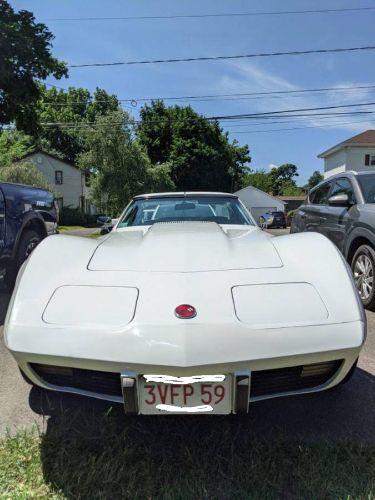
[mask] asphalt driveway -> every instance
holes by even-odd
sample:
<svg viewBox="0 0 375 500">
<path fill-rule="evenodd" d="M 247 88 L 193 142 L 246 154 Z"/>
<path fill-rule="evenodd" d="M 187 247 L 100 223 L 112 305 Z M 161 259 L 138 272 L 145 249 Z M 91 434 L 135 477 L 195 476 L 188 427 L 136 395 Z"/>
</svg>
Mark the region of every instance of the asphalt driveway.
<svg viewBox="0 0 375 500">
<path fill-rule="evenodd" d="M 367 311 L 368 325 L 368 338 L 359 360 L 359 365 L 353 378 L 347 385 L 339 389 L 305 396 L 283 398 L 254 403 L 251 406 L 249 415 L 241 418 L 249 419 L 252 430 L 266 436 L 276 432 L 288 439 L 301 439 L 307 441 L 325 439 L 352 439 L 366 443 L 375 443 L 375 313 Z M 11 432 L 18 428 L 30 427 L 35 424 L 44 429 L 50 417 L 55 418 L 67 411 L 84 410 L 88 412 L 108 411 L 109 404 L 89 399 L 66 395 L 61 395 L 32 388 L 23 380 L 13 359 L 5 348 L 1 330 L 0 332 L 0 434 L 4 434 L 8 428 Z M 9 299 L 8 295 L 0 292 L 0 324 L 3 324 Z M 122 413 L 122 405 L 115 405 L 112 411 Z"/>
</svg>

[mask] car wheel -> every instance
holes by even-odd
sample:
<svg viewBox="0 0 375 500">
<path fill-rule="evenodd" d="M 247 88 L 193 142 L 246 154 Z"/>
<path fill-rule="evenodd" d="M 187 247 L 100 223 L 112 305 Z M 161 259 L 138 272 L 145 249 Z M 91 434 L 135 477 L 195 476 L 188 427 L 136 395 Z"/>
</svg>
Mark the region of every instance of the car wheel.
<svg viewBox="0 0 375 500">
<path fill-rule="evenodd" d="M 375 292 L 374 285 L 375 263 L 375 252 L 373 248 L 367 245 L 362 245 L 357 250 L 354 255 L 351 265 L 352 270 L 356 287 L 360 296 L 362 302 L 365 307 L 371 310 L 375 310 Z"/>
<path fill-rule="evenodd" d="M 32 230 L 25 230 L 21 237 L 18 247 L 16 257 L 14 261 L 8 267 L 6 273 L 5 280 L 7 287 L 11 290 L 14 286 L 18 271 L 23 263 L 28 257 L 40 242 L 42 238 L 36 231 Z"/>
</svg>

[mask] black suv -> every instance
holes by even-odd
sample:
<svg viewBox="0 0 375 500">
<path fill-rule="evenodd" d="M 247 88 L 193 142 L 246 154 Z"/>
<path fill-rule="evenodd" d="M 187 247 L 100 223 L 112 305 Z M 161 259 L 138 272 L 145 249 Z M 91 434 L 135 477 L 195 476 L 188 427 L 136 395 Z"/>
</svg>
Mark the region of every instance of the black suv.
<svg viewBox="0 0 375 500">
<path fill-rule="evenodd" d="M 375 310 L 375 289 L 374 285 L 375 265 L 375 172 L 348 172 L 337 174 L 322 182 L 312 189 L 304 202 L 296 212 L 291 225 L 291 233 L 310 231 L 318 232 L 329 238 L 342 252 L 352 269 L 356 286 L 365 307 Z"/>
<path fill-rule="evenodd" d="M 24 185 L 0 182 L 0 275 L 11 289 L 18 271 L 23 262 L 43 238 L 56 232 L 58 213 L 53 194 L 46 190 Z"/>
</svg>

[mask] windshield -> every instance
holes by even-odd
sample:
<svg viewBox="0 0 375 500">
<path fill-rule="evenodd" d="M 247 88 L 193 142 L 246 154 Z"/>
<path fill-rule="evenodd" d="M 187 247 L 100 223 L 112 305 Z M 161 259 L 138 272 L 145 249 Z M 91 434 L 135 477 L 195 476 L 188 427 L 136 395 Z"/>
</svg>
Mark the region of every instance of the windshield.
<svg viewBox="0 0 375 500">
<path fill-rule="evenodd" d="M 375 174 L 368 174 L 364 175 L 358 175 L 358 181 L 360 185 L 364 199 L 365 203 L 375 203 Z"/>
<path fill-rule="evenodd" d="M 130 205 L 119 222 L 118 228 L 125 227 L 150 225 L 159 222 L 192 221 L 208 221 L 220 224 L 253 225 L 252 221 L 245 210 L 236 198 L 213 196 L 179 197 L 165 197 L 135 200 Z"/>
</svg>

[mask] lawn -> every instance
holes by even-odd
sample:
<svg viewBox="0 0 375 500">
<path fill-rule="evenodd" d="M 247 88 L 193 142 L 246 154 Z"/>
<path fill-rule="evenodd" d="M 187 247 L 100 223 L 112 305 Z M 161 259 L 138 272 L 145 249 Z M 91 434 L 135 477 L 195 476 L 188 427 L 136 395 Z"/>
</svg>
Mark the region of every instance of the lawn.
<svg viewBox="0 0 375 500">
<path fill-rule="evenodd" d="M 63 226 L 58 226 L 58 231 L 61 233 L 63 233 L 67 231 L 74 230 L 81 230 L 86 229 L 82 226 L 65 226 L 61 225 Z"/>
<path fill-rule="evenodd" d="M 280 435 L 264 438 L 254 435 L 248 417 L 152 417 L 124 418 L 121 407 L 117 406 L 101 413 L 84 411 L 64 412 L 49 419 L 46 434 L 40 435 L 37 431 L 21 432 L 0 441 L 0 498 L 109 498 L 224 499 L 229 498 L 282 499 L 375 499 L 375 448 L 349 442 L 323 442 L 307 444 L 285 441 Z"/>
<path fill-rule="evenodd" d="M 72 231 L 83 231 L 88 228 L 81 226 L 58 226 L 58 230 L 60 234 L 63 234 Z M 83 234 L 83 236 L 90 238 L 96 238 L 100 236 L 100 228 L 93 228 L 94 232 L 90 234 Z M 74 234 L 78 234 L 80 233 L 76 233 Z"/>
</svg>

